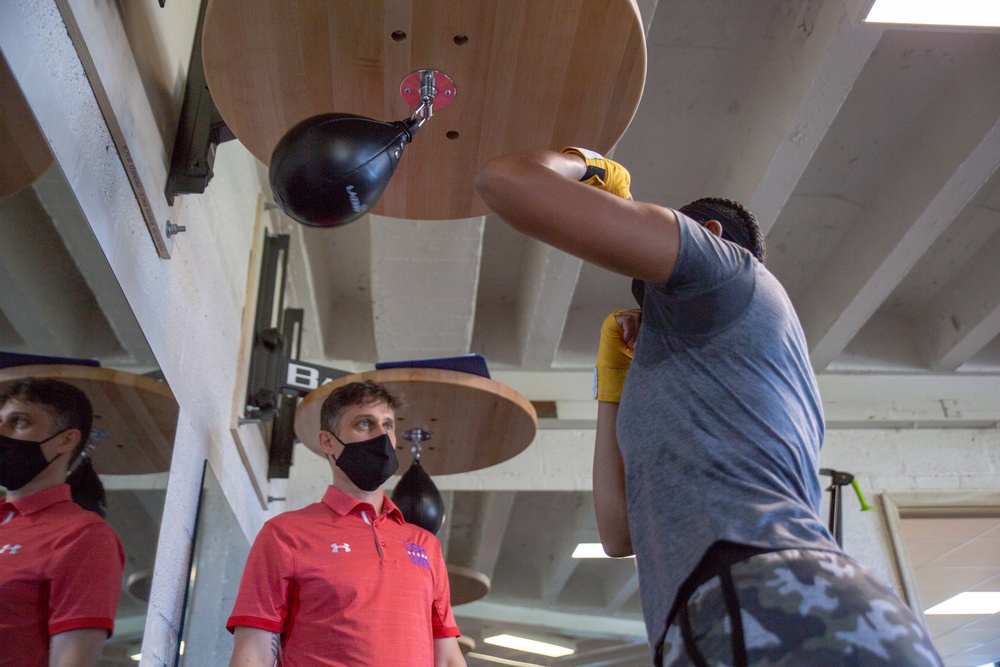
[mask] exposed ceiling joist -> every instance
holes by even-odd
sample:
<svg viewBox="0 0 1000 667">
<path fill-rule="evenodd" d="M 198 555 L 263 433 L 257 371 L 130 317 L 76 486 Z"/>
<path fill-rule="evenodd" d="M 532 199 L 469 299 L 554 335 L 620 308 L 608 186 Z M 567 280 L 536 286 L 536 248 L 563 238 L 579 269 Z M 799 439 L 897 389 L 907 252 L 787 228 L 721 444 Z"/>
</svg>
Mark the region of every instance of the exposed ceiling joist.
<svg viewBox="0 0 1000 667">
<path fill-rule="evenodd" d="M 372 216 L 371 249 L 372 253 L 371 278 L 374 328 L 377 359 L 386 361 L 454 356 L 469 353 L 473 318 L 475 313 L 484 225 L 484 217 L 461 220 L 416 221 Z M 423 287 L 429 283 L 436 286 L 430 294 Z"/>
<path fill-rule="evenodd" d="M 489 576 L 492 576 L 500 554 L 500 550 L 513 507 L 516 493 L 507 491 L 494 491 L 488 493 L 481 508 L 478 542 L 472 568 Z"/>
<path fill-rule="evenodd" d="M 883 183 L 870 205 L 863 210 L 810 287 L 795 299 L 811 349 L 813 367 L 822 371 L 838 356 L 929 247 L 943 233 L 973 195 L 982 187 L 996 168 L 1000 154 L 1000 80 L 986 67 L 972 67 L 955 77 L 948 93 L 939 97 L 908 138 L 897 157 L 899 169 Z M 956 109 L 963 109 L 958 119 Z"/>
<path fill-rule="evenodd" d="M 752 192 L 747 201 L 748 207 L 758 216 L 763 232 L 767 233 L 784 207 L 831 125 L 878 42 L 881 33 L 879 29 L 852 26 L 848 18 L 842 15 L 836 3 L 823 3 L 822 21 L 814 25 L 814 41 L 827 44 L 827 50 L 810 50 L 808 58 L 789 58 L 786 62 L 795 62 L 795 68 L 786 74 L 783 82 L 801 95 L 791 118 L 774 113 L 771 107 L 763 109 L 764 114 L 756 119 L 766 127 L 784 124 L 777 128 L 781 133 L 776 145 L 772 138 L 773 132 L 748 132 L 749 147 L 745 152 L 751 164 L 765 164 L 764 168 L 735 168 L 727 190 L 735 193 Z M 822 29 L 827 35 L 815 34 Z M 759 178 L 755 184 L 748 179 Z"/>
<path fill-rule="evenodd" d="M 921 319 L 924 330 L 924 338 L 927 342 L 927 366 L 936 372 L 955 370 L 968 361 L 979 351 L 1000 335 L 1000 289 L 996 259 L 1000 254 L 1000 231 L 982 246 L 965 268 L 938 294 Z M 991 215 L 996 216 L 997 212 L 992 210 Z"/>
<path fill-rule="evenodd" d="M 630 572 L 626 571 L 621 573 L 620 577 L 610 576 L 606 578 L 603 583 L 607 596 L 606 608 L 610 614 L 620 611 L 625 604 L 638 592 L 639 583 L 637 569 Z"/>
<path fill-rule="evenodd" d="M 519 286 L 520 296 L 516 313 L 517 323 L 517 336 L 520 346 L 521 366 L 525 368 L 547 368 L 551 366 L 560 342 L 583 261 L 539 242 L 531 242 L 522 263 L 521 278 Z"/>
</svg>

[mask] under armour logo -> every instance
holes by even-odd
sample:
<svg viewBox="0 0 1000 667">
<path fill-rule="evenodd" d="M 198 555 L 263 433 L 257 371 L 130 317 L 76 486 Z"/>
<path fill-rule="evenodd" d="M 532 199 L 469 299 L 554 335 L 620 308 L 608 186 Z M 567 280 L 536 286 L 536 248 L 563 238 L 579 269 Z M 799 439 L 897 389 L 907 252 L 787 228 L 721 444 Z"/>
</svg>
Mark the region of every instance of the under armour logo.
<svg viewBox="0 0 1000 667">
<path fill-rule="evenodd" d="M 22 545 L 18 544 L 13 545 L 9 544 L 4 544 L 0 549 L 0 554 L 8 553 L 14 555 L 20 549 Z"/>
<path fill-rule="evenodd" d="M 335 543 L 330 545 L 333 553 L 337 553 L 342 550 L 346 552 L 350 552 L 351 550 L 349 544 L 344 544 L 340 545 Z"/>
</svg>

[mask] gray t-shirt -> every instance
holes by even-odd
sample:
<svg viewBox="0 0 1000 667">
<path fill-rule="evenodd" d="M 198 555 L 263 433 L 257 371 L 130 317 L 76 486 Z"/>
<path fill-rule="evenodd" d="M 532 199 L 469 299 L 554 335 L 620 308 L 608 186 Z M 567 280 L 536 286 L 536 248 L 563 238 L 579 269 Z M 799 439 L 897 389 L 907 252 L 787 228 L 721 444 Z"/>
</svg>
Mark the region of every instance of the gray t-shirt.
<svg viewBox="0 0 1000 667">
<path fill-rule="evenodd" d="M 625 466 L 630 537 L 637 557 L 642 604 L 649 640 L 656 647 L 679 588 L 712 544 L 722 540 L 756 547 L 838 549 L 817 513 L 822 493 L 818 477 L 818 459 L 824 433 L 822 408 L 801 328 L 787 295 L 776 279 L 744 249 L 715 237 L 689 217 L 675 211 L 680 224 L 680 250 L 670 281 L 662 285 L 646 284 L 640 332 L 622 396 L 617 423 L 617 435 Z"/>
</svg>

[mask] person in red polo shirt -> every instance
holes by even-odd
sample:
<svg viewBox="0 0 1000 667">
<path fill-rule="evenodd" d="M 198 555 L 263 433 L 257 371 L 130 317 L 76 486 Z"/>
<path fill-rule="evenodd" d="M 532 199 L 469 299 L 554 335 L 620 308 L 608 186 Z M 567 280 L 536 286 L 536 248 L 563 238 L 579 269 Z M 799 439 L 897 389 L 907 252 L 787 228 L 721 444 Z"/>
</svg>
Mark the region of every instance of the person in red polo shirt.
<svg viewBox="0 0 1000 667">
<path fill-rule="evenodd" d="M 0 483 L 7 491 L 0 505 L 0 667 L 94 667 L 103 645 L 112 632 L 121 589 L 124 555 L 116 533 L 97 513 L 82 508 L 72 501 L 70 487 L 66 482 L 68 470 L 87 444 L 92 422 L 92 406 L 83 391 L 61 381 L 28 378 L 0 390 Z"/>
<path fill-rule="evenodd" d="M 263 526 L 250 551 L 234 608 L 226 627 L 235 635 L 230 667 L 363 666 L 462 667 L 466 664 L 457 641 L 460 633 L 451 610 L 449 583 L 440 544 L 432 533 L 405 522 L 399 509 L 383 492 L 383 483 L 399 468 L 395 453 L 395 412 L 401 401 L 382 385 L 370 381 L 345 385 L 332 392 L 322 406 L 319 442 L 331 465 L 334 480 L 320 502 L 273 518 Z"/>
</svg>

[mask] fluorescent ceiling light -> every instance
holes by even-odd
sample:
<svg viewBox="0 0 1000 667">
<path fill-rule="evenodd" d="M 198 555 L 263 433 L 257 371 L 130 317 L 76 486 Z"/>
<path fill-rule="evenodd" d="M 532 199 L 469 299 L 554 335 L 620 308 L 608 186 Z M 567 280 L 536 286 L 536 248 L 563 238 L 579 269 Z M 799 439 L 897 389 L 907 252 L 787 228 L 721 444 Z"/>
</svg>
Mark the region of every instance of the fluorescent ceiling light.
<svg viewBox="0 0 1000 667">
<path fill-rule="evenodd" d="M 964 592 L 926 610 L 924 614 L 933 615 L 990 615 L 1000 612 L 1000 592 Z"/>
<path fill-rule="evenodd" d="M 605 558 L 611 558 L 605 552 L 601 543 L 581 543 L 576 546 L 571 558 L 580 559 Z M 634 558 L 633 555 L 628 558 Z"/>
<path fill-rule="evenodd" d="M 1000 27 L 1000 3 L 994 1 L 972 0 L 875 0 L 865 19 L 866 22 L 917 25 L 963 26 L 970 27 Z"/>
<path fill-rule="evenodd" d="M 555 658 L 575 654 L 575 648 L 569 641 L 552 638 L 547 638 L 520 636 L 506 633 L 483 638 L 485 643 L 506 648 L 528 652 Z"/>
<path fill-rule="evenodd" d="M 530 663 L 514 660 L 473 652 L 469 652 L 466 657 L 508 666 L 513 667 L 538 667 L 537 663 Z M 991 664 L 989 667 L 993 667 Z"/>
<path fill-rule="evenodd" d="M 141 651 L 138 653 L 132 654 L 130 657 L 131 660 L 137 662 L 141 661 L 142 655 Z M 185 642 L 182 640 L 179 647 L 179 655 L 183 656 L 185 649 Z"/>
</svg>

